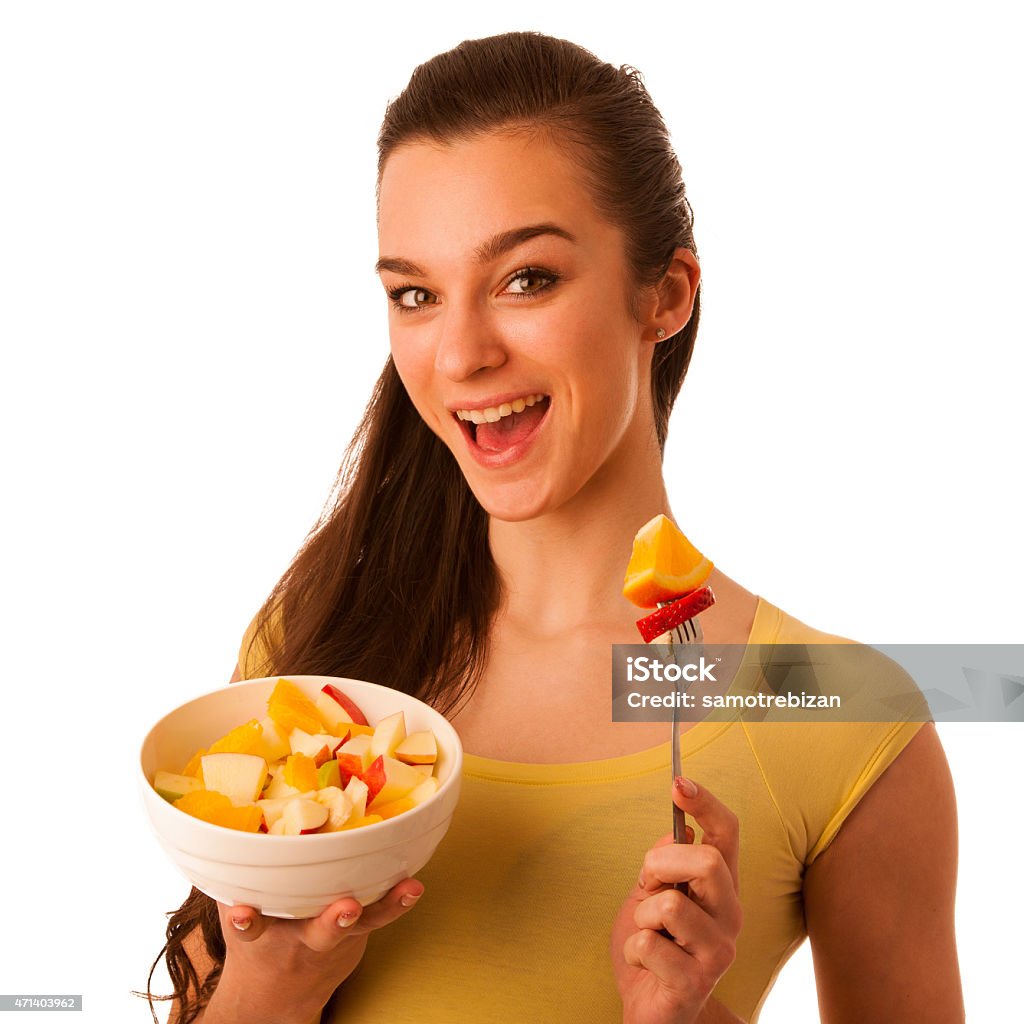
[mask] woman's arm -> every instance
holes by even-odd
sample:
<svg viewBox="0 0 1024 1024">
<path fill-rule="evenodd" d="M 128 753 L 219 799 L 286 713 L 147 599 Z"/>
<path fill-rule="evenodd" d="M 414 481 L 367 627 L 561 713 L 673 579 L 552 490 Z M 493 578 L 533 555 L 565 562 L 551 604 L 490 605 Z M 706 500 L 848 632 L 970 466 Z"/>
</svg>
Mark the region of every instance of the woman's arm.
<svg viewBox="0 0 1024 1024">
<path fill-rule="evenodd" d="M 928 722 L 863 797 L 831 843 L 807 871 L 804 882 L 805 915 L 813 956 L 822 1024 L 860 1024 L 864 1021 L 884 1020 L 890 1024 L 957 1024 L 965 1019 L 954 931 L 954 906 L 958 843 L 954 792 L 949 769 L 934 725 Z"/>
</svg>

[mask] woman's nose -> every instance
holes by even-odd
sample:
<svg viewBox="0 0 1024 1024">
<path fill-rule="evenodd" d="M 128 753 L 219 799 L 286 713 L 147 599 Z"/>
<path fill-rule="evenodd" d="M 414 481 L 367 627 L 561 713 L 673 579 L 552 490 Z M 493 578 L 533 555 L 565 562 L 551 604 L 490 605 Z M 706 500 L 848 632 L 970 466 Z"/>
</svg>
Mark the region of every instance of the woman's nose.
<svg viewBox="0 0 1024 1024">
<path fill-rule="evenodd" d="M 435 364 L 437 371 L 453 381 L 466 380 L 482 369 L 499 367 L 507 360 L 507 353 L 497 326 L 485 313 L 469 308 L 458 310 L 450 305 L 445 311 L 435 354 Z"/>
</svg>

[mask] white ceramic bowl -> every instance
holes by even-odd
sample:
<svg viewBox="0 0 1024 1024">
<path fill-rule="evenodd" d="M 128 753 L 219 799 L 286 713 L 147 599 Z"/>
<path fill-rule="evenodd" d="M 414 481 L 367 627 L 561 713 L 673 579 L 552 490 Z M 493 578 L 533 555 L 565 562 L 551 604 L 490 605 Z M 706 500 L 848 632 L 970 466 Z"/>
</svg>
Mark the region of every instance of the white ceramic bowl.
<svg viewBox="0 0 1024 1024">
<path fill-rule="evenodd" d="M 150 731 L 141 747 L 141 795 L 157 838 L 176 866 L 197 888 L 222 903 L 251 905 L 267 916 L 290 918 L 314 917 L 333 901 L 349 894 L 364 905 L 374 902 L 401 880 L 414 874 L 428 862 L 449 826 L 459 795 L 462 767 L 462 748 L 456 732 L 444 717 L 424 703 L 401 692 L 364 681 L 314 676 L 287 676 L 311 697 L 326 683 L 334 683 L 356 702 L 372 725 L 399 710 L 404 711 L 408 731 L 431 729 L 438 742 L 438 792 L 429 800 L 390 819 L 349 831 L 293 836 L 247 833 L 211 824 L 180 811 L 157 794 L 150 783 L 158 769 L 179 772 L 193 754 L 240 724 L 266 715 L 266 701 L 278 677 L 236 683 L 186 703 L 162 718 Z"/>
</svg>

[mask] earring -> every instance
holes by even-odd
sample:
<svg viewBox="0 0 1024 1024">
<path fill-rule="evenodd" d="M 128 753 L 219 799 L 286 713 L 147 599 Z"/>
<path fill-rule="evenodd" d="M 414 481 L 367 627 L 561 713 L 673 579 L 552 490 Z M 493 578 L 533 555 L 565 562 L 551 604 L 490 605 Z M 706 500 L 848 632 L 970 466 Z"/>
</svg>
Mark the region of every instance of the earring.
<svg viewBox="0 0 1024 1024">
<path fill-rule="evenodd" d="M 659 340 L 665 338 L 666 332 L 664 328 L 658 328 L 656 331 L 656 335 Z"/>
</svg>

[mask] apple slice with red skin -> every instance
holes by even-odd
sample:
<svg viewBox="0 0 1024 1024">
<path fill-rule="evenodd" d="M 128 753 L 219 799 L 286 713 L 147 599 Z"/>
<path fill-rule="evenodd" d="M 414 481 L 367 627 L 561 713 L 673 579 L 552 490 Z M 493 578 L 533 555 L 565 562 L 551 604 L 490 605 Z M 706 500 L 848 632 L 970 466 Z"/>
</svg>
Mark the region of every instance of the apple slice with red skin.
<svg viewBox="0 0 1024 1024">
<path fill-rule="evenodd" d="M 673 600 L 644 618 L 637 620 L 636 624 L 645 642 L 649 643 L 657 637 L 673 629 L 715 604 L 715 595 L 709 586 L 703 586 Z"/>
<path fill-rule="evenodd" d="M 322 692 L 334 699 L 346 712 L 354 723 L 365 726 L 369 725 L 368 721 L 359 707 L 346 695 L 333 684 L 325 684 L 322 688 Z"/>
<path fill-rule="evenodd" d="M 352 777 L 362 778 L 364 770 L 363 762 L 361 757 L 357 755 L 338 753 L 335 759 L 339 765 L 340 781 L 341 787 L 344 788 Z"/>
<path fill-rule="evenodd" d="M 433 765 L 437 759 L 437 751 L 436 738 L 428 729 L 411 733 L 396 746 L 393 756 L 408 765 Z"/>
<path fill-rule="evenodd" d="M 361 775 L 362 781 L 366 784 L 368 791 L 366 806 L 370 806 L 377 795 L 384 787 L 386 780 L 383 756 L 378 756 Z"/>
</svg>

